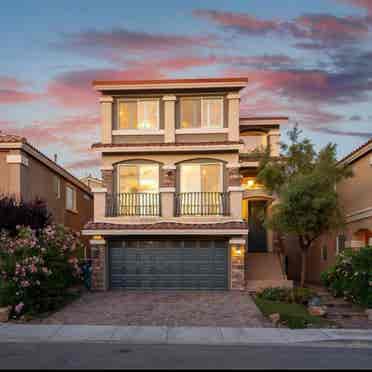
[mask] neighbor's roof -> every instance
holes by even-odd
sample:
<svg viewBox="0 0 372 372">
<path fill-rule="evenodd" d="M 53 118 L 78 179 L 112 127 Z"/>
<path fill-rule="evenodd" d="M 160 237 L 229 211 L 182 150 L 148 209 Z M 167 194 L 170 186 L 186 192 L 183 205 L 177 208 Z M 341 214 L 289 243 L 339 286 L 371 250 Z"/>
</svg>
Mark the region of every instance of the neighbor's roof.
<svg viewBox="0 0 372 372">
<path fill-rule="evenodd" d="M 176 88 L 183 89 L 219 87 L 231 87 L 242 88 L 246 86 L 248 82 L 248 77 L 225 77 L 221 78 L 204 78 L 182 79 L 171 79 L 149 80 L 96 80 L 91 83 L 98 90 L 129 89 L 163 89 Z"/>
<path fill-rule="evenodd" d="M 25 137 L 5 133 L 0 131 L 0 148 L 6 146 L 5 148 L 10 149 L 13 147 L 18 148 L 24 151 L 52 170 L 68 180 L 76 186 L 88 193 L 91 194 L 90 188 L 74 176 L 64 168 L 52 160 L 35 147 L 29 143 Z M 9 144 L 11 145 L 9 148 Z"/>
<path fill-rule="evenodd" d="M 353 162 L 372 151 L 372 138 L 367 141 L 367 142 L 355 149 L 354 150 L 339 161 L 339 164 L 345 163 L 349 164 Z"/>
</svg>

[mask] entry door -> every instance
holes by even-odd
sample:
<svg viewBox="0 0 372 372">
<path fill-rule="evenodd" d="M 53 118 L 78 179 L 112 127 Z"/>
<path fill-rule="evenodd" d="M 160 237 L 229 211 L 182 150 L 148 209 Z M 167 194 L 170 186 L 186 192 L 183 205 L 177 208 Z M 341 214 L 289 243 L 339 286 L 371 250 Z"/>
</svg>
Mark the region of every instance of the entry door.
<svg viewBox="0 0 372 372">
<path fill-rule="evenodd" d="M 267 201 L 262 200 L 256 201 L 248 201 L 248 224 L 249 228 L 248 239 L 248 252 L 267 252 L 267 232 L 264 226 L 264 222 L 266 214 Z"/>
</svg>

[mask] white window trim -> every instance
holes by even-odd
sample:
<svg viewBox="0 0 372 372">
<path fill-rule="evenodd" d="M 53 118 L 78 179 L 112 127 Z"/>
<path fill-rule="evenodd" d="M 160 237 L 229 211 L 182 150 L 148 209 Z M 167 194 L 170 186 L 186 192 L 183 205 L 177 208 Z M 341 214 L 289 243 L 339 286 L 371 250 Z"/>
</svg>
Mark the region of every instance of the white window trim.
<svg viewBox="0 0 372 372">
<path fill-rule="evenodd" d="M 219 192 L 223 192 L 224 190 L 224 177 L 223 179 L 224 171 L 223 173 L 224 169 L 223 164 L 219 162 L 215 162 L 197 163 L 186 162 L 182 164 L 180 164 L 180 177 L 182 177 L 182 167 L 185 166 L 196 165 L 200 166 L 205 165 L 219 165 L 220 169 L 220 175 L 221 179 L 220 190 Z M 181 178 L 180 180 L 180 185 L 179 183 L 180 191 L 181 193 L 185 191 L 181 191 Z M 204 191 L 207 192 L 209 191 Z"/>
<path fill-rule="evenodd" d="M 65 204 L 66 210 L 71 211 L 77 213 L 77 189 L 73 186 L 71 184 L 67 184 L 65 188 Z M 74 204 L 72 209 L 67 207 L 67 188 L 69 188 L 73 190 L 74 199 L 73 200 Z"/>
<path fill-rule="evenodd" d="M 182 101 L 189 99 L 200 99 L 201 103 L 201 118 L 200 127 L 194 128 L 176 128 L 176 134 L 199 133 L 227 133 L 229 128 L 224 128 L 224 97 L 220 96 L 204 96 L 202 97 L 182 97 L 180 100 L 180 124 L 182 121 Z M 213 128 L 207 126 L 203 126 L 203 100 L 220 100 L 221 110 L 221 127 Z"/>
<path fill-rule="evenodd" d="M 127 99 L 119 99 L 118 101 L 117 108 L 116 113 L 117 111 L 116 118 L 117 118 L 116 122 L 119 129 L 113 130 L 112 133 L 114 135 L 123 135 L 154 134 L 163 134 L 165 131 L 160 129 L 160 98 L 142 98 L 134 99 L 129 98 Z M 137 106 L 137 123 L 139 122 L 138 118 L 139 114 L 139 103 L 146 101 L 152 101 L 157 103 L 157 118 L 156 129 L 152 128 L 146 129 L 142 128 L 138 129 L 120 129 L 120 103 L 131 102 L 136 102 Z"/>
<path fill-rule="evenodd" d="M 127 163 L 125 164 L 119 164 L 117 168 L 118 172 L 116 185 L 117 187 L 117 193 L 120 193 L 120 168 L 123 167 L 135 166 L 152 165 L 156 165 L 158 169 L 157 176 L 157 180 L 158 188 L 156 192 L 153 193 L 159 193 L 160 185 L 160 177 L 159 175 L 160 171 L 159 164 L 149 163 Z"/>
</svg>

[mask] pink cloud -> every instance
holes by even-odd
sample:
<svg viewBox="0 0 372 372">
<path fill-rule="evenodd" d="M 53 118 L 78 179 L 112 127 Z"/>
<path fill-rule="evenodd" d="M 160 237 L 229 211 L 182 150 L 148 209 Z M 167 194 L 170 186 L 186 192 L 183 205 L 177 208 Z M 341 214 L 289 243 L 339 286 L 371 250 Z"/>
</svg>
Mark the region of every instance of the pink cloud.
<svg viewBox="0 0 372 372">
<path fill-rule="evenodd" d="M 359 7 L 366 10 L 368 13 L 372 14 L 372 4 L 371 0 L 337 0 L 339 1 L 350 4 L 356 7 Z"/>
<path fill-rule="evenodd" d="M 71 162 L 65 164 L 65 167 L 73 171 L 80 170 L 84 170 L 92 168 L 95 168 L 101 165 L 101 159 L 99 158 L 92 158 L 94 157 L 86 159 L 81 159 Z"/>
<path fill-rule="evenodd" d="M 29 102 L 34 101 L 39 99 L 43 96 L 38 93 L 25 91 L 26 83 L 22 82 L 15 78 L 6 76 L 0 76 L 0 104 L 15 104 Z"/>
</svg>

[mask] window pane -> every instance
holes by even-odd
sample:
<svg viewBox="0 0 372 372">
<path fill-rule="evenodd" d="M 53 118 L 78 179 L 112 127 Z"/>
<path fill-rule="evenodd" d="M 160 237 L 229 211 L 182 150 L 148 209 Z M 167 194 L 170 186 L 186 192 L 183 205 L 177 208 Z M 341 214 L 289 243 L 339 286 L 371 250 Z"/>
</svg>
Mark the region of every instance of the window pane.
<svg viewBox="0 0 372 372">
<path fill-rule="evenodd" d="M 138 127 L 137 122 L 137 102 L 133 101 L 134 102 L 120 102 L 119 105 L 119 129 L 135 129 Z"/>
<path fill-rule="evenodd" d="M 157 129 L 158 127 L 158 101 L 140 101 L 138 104 L 138 129 Z"/>
<path fill-rule="evenodd" d="M 66 187 L 66 208 L 71 210 L 75 210 L 75 190 L 70 187 Z"/>
<path fill-rule="evenodd" d="M 158 192 L 159 185 L 158 172 L 158 165 L 133 165 L 129 166 L 121 166 L 119 169 L 119 193 L 128 193 L 151 192 Z"/>
<path fill-rule="evenodd" d="M 185 99 L 181 101 L 181 121 L 180 128 L 197 128 L 201 126 L 201 99 Z"/>
<path fill-rule="evenodd" d="M 181 176 L 180 174 L 181 182 L 180 189 L 181 193 L 190 192 L 200 192 L 201 190 L 200 175 L 200 165 L 196 164 L 188 164 L 186 165 L 182 165 L 181 168 Z"/>
<path fill-rule="evenodd" d="M 222 113 L 222 100 L 220 99 L 207 99 L 203 100 L 203 125 L 204 127 L 213 128 L 222 128 L 223 126 Z"/>
<path fill-rule="evenodd" d="M 205 165 L 201 165 L 201 180 L 202 190 L 200 191 L 207 192 L 221 192 L 222 190 L 221 167 L 219 164 L 209 164 Z"/>
</svg>

